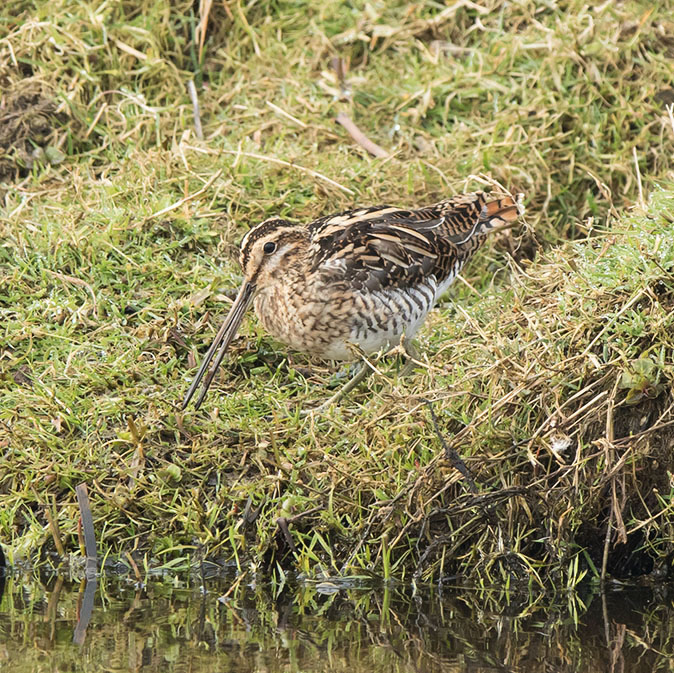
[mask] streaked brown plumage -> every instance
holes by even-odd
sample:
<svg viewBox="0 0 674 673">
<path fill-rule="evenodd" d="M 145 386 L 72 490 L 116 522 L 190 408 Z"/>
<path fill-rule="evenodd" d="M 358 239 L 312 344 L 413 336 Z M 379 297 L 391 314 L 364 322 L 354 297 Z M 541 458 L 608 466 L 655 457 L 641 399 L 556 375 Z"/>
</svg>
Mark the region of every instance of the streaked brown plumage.
<svg viewBox="0 0 674 673">
<path fill-rule="evenodd" d="M 482 244 L 490 230 L 515 220 L 518 214 L 517 204 L 510 197 L 489 201 L 484 191 L 456 196 L 419 210 L 380 206 L 356 209 L 321 218 L 306 226 L 279 219 L 270 219 L 251 229 L 242 239 L 240 260 L 244 275 L 244 282 L 226 320 L 210 348 L 184 400 L 183 409 L 187 406 L 216 351 L 220 347 L 215 363 L 205 382 L 196 406 L 200 405 L 215 373 L 251 301 L 264 327 L 274 336 L 294 349 L 328 360 L 354 360 L 354 345 L 367 354 L 397 345 L 402 337 L 412 338 L 437 300 L 445 291 L 465 263 Z"/>
</svg>

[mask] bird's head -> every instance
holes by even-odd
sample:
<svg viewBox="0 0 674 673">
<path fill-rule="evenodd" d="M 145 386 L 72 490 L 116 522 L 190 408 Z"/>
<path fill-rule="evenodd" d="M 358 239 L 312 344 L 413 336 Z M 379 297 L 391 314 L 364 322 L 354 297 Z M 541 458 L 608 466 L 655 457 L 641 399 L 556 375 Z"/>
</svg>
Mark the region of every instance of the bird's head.
<svg viewBox="0 0 674 673">
<path fill-rule="evenodd" d="M 244 277 L 244 284 L 248 283 L 255 289 L 264 287 L 273 282 L 278 282 L 279 276 L 293 264 L 298 252 L 307 243 L 308 235 L 307 230 L 303 227 L 285 220 L 274 218 L 265 221 L 251 229 L 241 241 L 240 262 Z"/>
<path fill-rule="evenodd" d="M 244 277 L 243 282 L 226 318 L 208 351 L 200 368 L 187 393 L 183 403 L 183 410 L 188 405 L 217 350 L 219 350 L 213 366 L 206 377 L 202 390 L 196 404 L 196 409 L 200 406 L 215 374 L 232 340 L 236 334 L 245 314 L 257 291 L 279 281 L 279 277 L 297 260 L 297 254 L 308 241 L 308 231 L 302 227 L 285 220 L 276 218 L 264 221 L 249 231 L 244 237 L 241 243 L 240 262 Z"/>
</svg>

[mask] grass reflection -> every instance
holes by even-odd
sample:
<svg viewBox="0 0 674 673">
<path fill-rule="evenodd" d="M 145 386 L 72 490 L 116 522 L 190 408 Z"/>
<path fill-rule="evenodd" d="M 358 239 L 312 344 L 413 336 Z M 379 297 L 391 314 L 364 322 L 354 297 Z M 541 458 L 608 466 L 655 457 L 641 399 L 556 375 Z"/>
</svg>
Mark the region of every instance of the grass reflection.
<svg viewBox="0 0 674 673">
<path fill-rule="evenodd" d="M 674 633 L 670 592 L 666 589 L 645 588 L 609 593 L 526 596 L 501 591 L 427 588 L 416 592 L 393 585 L 375 588 L 349 581 L 294 583 L 273 587 L 264 583 L 220 578 L 159 578 L 141 588 L 124 579 L 102 579 L 98 585 L 91 620 L 81 646 L 72 643 L 83 613 L 86 585 L 58 577 L 43 579 L 15 575 L 7 579 L 0 609 L 0 663 L 18 673 L 25 671 L 214 671 L 342 671 L 357 672 L 460 671 L 621 671 L 670 671 L 668 654 Z"/>
</svg>

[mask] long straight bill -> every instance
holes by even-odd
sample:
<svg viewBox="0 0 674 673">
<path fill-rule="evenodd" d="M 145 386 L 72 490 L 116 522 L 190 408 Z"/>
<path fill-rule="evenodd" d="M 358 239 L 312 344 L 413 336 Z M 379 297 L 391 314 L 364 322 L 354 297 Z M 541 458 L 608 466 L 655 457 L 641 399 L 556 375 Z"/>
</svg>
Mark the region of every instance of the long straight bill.
<svg viewBox="0 0 674 673">
<path fill-rule="evenodd" d="M 199 409 L 202 402 L 232 340 L 236 334 L 245 313 L 253 298 L 254 290 L 254 285 L 248 282 L 244 282 L 232 306 L 228 315 L 210 347 L 183 401 L 182 410 L 186 409 L 217 350 L 220 349 L 214 364 L 204 381 L 203 387 L 194 408 Z"/>
</svg>

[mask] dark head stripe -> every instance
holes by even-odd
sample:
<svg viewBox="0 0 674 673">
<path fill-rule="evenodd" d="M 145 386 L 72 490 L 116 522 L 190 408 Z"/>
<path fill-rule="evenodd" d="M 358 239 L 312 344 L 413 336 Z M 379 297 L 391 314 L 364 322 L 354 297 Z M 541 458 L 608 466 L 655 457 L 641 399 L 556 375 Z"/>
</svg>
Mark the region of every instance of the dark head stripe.
<svg viewBox="0 0 674 673">
<path fill-rule="evenodd" d="M 255 243 L 262 238 L 277 230 L 297 226 L 288 221 L 278 218 L 273 218 L 264 221 L 247 232 L 241 242 L 241 264 L 244 270 L 250 257 L 250 252 Z"/>
</svg>

